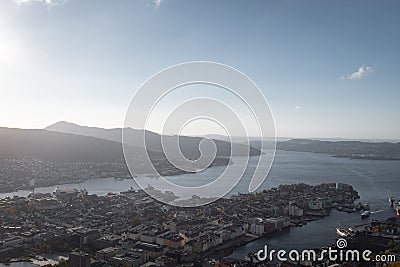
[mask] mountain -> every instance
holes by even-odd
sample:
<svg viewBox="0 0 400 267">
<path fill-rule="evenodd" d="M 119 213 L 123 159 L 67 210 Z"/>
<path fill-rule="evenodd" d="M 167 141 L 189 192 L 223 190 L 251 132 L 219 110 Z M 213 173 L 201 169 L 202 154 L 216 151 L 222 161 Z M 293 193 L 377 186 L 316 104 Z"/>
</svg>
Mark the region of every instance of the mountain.
<svg viewBox="0 0 400 267">
<path fill-rule="evenodd" d="M 45 128 L 45 130 L 58 132 L 69 133 L 86 136 L 91 136 L 117 142 L 122 142 L 122 128 L 106 129 L 95 127 L 82 126 L 64 121 L 61 121 L 49 126 Z M 189 159 L 196 159 L 200 156 L 200 152 L 198 148 L 200 143 L 205 138 L 199 137 L 179 136 L 179 145 L 182 153 Z M 169 145 L 173 144 L 176 140 L 177 136 L 168 136 L 166 135 L 162 136 L 156 133 L 147 130 L 145 135 L 146 141 L 146 149 L 157 152 L 163 152 L 161 140 L 162 139 Z M 141 140 L 143 140 L 143 132 L 144 131 L 130 128 L 124 128 L 124 138 L 127 144 L 139 147 L 143 146 Z M 222 157 L 229 157 L 231 152 L 231 143 L 221 140 L 214 140 L 213 140 L 217 148 L 217 156 Z M 232 146 L 235 146 L 235 156 L 246 156 L 248 146 L 243 144 L 237 144 L 233 143 Z M 260 150 L 250 146 L 249 151 L 249 155 L 257 155 L 261 154 Z"/>
<path fill-rule="evenodd" d="M 125 178 L 130 176 L 124 157 L 121 143 L 90 136 L 79 135 L 41 130 L 30 130 L 7 128 L 0 128 L 0 192 L 10 192 L 20 189 L 32 189 L 30 181 L 34 181 L 35 186 L 48 186 L 78 182 L 93 178 Z M 129 146 L 125 149 L 134 149 L 134 157 L 130 159 L 134 166 L 138 166 L 134 169 L 135 174 L 149 174 L 151 169 L 144 164 L 147 154 L 160 174 L 165 176 L 186 173 L 178 169 L 169 162 L 163 153 L 147 150 L 146 156 L 143 154 L 144 150 Z M 211 164 L 218 165 L 228 165 L 229 160 L 216 158 Z"/>
<path fill-rule="evenodd" d="M 7 128 L 0 128 L 0 159 L 22 156 L 34 157 L 43 160 L 55 162 L 104 162 L 123 161 L 122 147 L 120 143 L 106 140 L 94 137 L 85 136 L 41 130 L 30 130 Z"/>
<path fill-rule="evenodd" d="M 81 126 L 65 122 L 61 122 L 44 129 L 31 130 L 8 128 L 0 128 L 0 192 L 10 192 L 20 189 L 30 189 L 32 186 L 30 181 L 34 181 L 35 186 L 49 186 L 83 181 L 88 179 L 112 177 L 117 178 L 125 178 L 130 176 L 124 157 L 121 141 L 122 129 L 105 129 Z M 143 131 L 127 128 L 124 132 L 130 143 L 125 148 L 133 157 L 128 160 L 134 167 L 134 175 L 154 175 L 152 169 L 145 160 L 148 155 L 158 173 L 164 176 L 188 173 L 173 166 L 166 157 L 161 148 L 161 136 L 152 132 L 146 132 L 147 147 L 141 146 L 139 141 L 142 137 Z M 198 146 L 204 138 L 181 136 L 179 140 L 183 154 L 189 159 L 197 159 L 200 154 Z M 226 165 L 230 163 L 231 143 L 222 141 L 214 140 L 217 147 L 217 156 L 212 159 L 211 165 Z M 237 145 L 239 155 L 245 155 L 248 145 Z M 165 136 L 168 144 L 172 144 L 176 137 L 170 136 Z M 253 155 L 261 154 L 259 150 L 251 148 L 249 152 Z M 197 167 L 187 166 L 192 171 L 197 171 Z"/>
</svg>

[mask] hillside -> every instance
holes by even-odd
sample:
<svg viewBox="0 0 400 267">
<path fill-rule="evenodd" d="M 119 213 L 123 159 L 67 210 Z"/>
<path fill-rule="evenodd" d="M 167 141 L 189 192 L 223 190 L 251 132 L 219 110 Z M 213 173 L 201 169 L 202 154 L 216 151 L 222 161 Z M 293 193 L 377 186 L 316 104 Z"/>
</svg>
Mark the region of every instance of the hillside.
<svg viewBox="0 0 400 267">
<path fill-rule="evenodd" d="M 46 130 L 51 131 L 76 134 L 79 135 L 96 137 L 112 141 L 122 142 L 122 128 L 106 129 L 95 127 L 88 127 L 66 122 L 59 122 L 45 128 Z M 182 152 L 187 158 L 196 159 L 200 156 L 200 152 L 198 148 L 199 144 L 204 138 L 198 137 L 180 136 L 179 139 L 180 148 Z M 176 140 L 176 136 L 162 136 L 156 133 L 150 131 L 146 131 L 146 149 L 158 152 L 163 152 L 161 141 L 161 137 L 167 143 L 171 144 Z M 124 138 L 127 144 L 140 147 L 143 133 L 144 131 L 130 128 L 126 128 L 124 131 Z M 231 143 L 220 140 L 212 140 L 215 142 L 217 149 L 217 156 L 222 157 L 229 157 L 231 153 Z M 246 152 L 248 148 L 247 145 L 233 143 L 232 145 L 235 146 L 235 156 L 246 156 Z M 250 147 L 250 155 L 258 155 L 262 152 L 254 147 Z"/>
<path fill-rule="evenodd" d="M 0 192 L 9 192 L 19 189 L 27 189 L 32 187 L 31 180 L 35 180 L 35 186 L 49 186 L 68 183 L 80 182 L 88 179 L 112 177 L 117 178 L 128 178 L 130 174 L 125 162 L 121 143 L 90 136 L 86 136 L 42 130 L 31 130 L 0 128 Z M 166 158 L 163 153 L 147 150 L 148 154 L 155 167 L 161 175 L 177 175 L 185 172 L 172 166 Z M 135 158 L 131 159 L 134 166 L 144 166 L 144 155 L 136 152 L 144 150 L 131 147 L 135 150 Z M 229 159 L 217 157 L 212 164 L 217 165 L 225 165 L 229 163 Z M 149 168 L 139 167 L 135 170 L 135 174 L 149 174 Z"/>
<path fill-rule="evenodd" d="M 24 156 L 33 157 L 48 161 L 64 163 L 69 162 L 104 162 L 123 161 L 122 147 L 120 143 L 106 140 L 94 137 L 85 136 L 41 130 L 26 130 L 20 129 L 0 128 L 0 158 L 8 158 L 20 156 Z"/>
</svg>

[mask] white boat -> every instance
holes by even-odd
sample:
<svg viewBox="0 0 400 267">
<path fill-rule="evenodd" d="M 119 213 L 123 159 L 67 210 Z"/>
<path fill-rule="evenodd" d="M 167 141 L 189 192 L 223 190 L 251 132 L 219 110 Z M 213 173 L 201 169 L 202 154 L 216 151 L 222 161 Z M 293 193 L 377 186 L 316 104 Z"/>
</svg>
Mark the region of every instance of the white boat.
<svg viewBox="0 0 400 267">
<path fill-rule="evenodd" d="M 364 211 L 361 215 L 361 219 L 364 219 L 369 218 L 369 217 L 371 213 L 370 211 Z"/>
</svg>

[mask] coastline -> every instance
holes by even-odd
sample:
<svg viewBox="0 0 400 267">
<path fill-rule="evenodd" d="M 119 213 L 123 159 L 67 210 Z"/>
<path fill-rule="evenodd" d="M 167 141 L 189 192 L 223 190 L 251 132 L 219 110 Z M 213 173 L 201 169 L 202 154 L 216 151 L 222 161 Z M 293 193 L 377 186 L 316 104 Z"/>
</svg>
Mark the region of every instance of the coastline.
<svg viewBox="0 0 400 267">
<path fill-rule="evenodd" d="M 102 179 L 111 178 L 125 180 L 133 180 L 133 178 L 129 172 L 126 176 L 116 175 L 114 178 L 111 172 L 110 175 L 98 175 L 95 177 L 84 177 L 76 179 L 66 181 L 58 180 L 59 181 L 52 180 L 40 181 L 39 183 L 35 182 L 35 188 L 41 188 L 54 186 L 58 186 L 72 184 L 77 184 L 82 183 L 86 181 L 97 179 Z M 195 174 L 197 171 L 185 171 L 175 168 L 168 168 L 160 170 L 160 175 L 167 177 L 174 176 L 189 174 Z M 14 186 L 13 188 L 7 187 L 7 189 L 0 187 L 0 194 L 8 194 L 20 191 L 24 191 L 33 190 L 32 185 L 24 185 L 20 186 Z M 212 167 L 225 166 L 231 164 L 230 158 L 221 157 L 217 157 L 211 164 L 207 169 Z M 144 173 L 142 174 L 135 174 L 135 176 L 144 176 L 149 175 Z M 250 157 L 257 156 L 259 155 L 253 155 Z"/>
</svg>

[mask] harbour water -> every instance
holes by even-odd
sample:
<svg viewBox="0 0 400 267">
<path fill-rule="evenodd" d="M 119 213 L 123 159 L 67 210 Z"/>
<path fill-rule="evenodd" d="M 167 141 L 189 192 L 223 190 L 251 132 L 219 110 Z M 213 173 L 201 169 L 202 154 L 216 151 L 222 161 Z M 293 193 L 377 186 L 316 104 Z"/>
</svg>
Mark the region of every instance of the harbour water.
<svg viewBox="0 0 400 267">
<path fill-rule="evenodd" d="M 300 251 L 307 249 L 314 249 L 332 245 L 338 237 L 336 231 L 336 227 L 341 226 L 352 226 L 367 223 L 372 219 L 383 220 L 394 215 L 393 211 L 389 206 L 383 210 L 372 214 L 368 220 L 361 220 L 360 213 L 346 213 L 333 210 L 330 215 L 320 220 L 311 222 L 304 226 L 300 227 L 292 227 L 287 231 L 275 234 L 269 237 L 263 237 L 236 249 L 229 257 L 237 259 L 243 259 L 249 252 L 256 252 L 261 249 L 266 245 L 268 246 L 268 250 L 274 249 L 277 251 L 281 249 L 288 251 L 295 249 Z"/>
<path fill-rule="evenodd" d="M 358 191 L 361 197 L 360 201 L 370 203 L 372 214 L 368 220 L 361 220 L 359 212 L 350 214 L 341 212 L 332 211 L 332 215 L 321 220 L 309 223 L 303 227 L 291 228 L 290 232 L 270 238 L 262 238 L 237 249 L 231 256 L 237 258 L 243 258 L 249 251 L 256 251 L 263 248 L 265 244 L 272 248 L 292 249 L 313 248 L 328 245 L 334 242 L 336 237 L 335 228 L 339 225 L 348 226 L 365 223 L 373 219 L 385 219 L 395 214 L 389 207 L 388 198 L 392 196 L 400 200 L 400 161 L 355 160 L 342 158 L 336 158 L 326 155 L 310 153 L 278 151 L 269 175 L 259 189 L 260 190 L 272 188 L 280 185 L 297 183 L 318 184 L 325 182 L 340 182 L 350 184 Z M 90 194 L 104 195 L 110 192 L 117 192 L 126 191 L 131 187 L 139 189 L 132 179 L 122 180 L 111 178 L 103 178 L 90 180 L 77 184 L 60 185 L 61 188 L 86 188 Z M 174 183 L 185 186 L 193 186 L 205 184 L 214 180 L 224 170 L 226 166 L 217 166 L 196 174 L 187 174 L 167 177 Z M 252 157 L 243 178 L 229 194 L 234 194 L 247 191 L 252 171 L 256 166 L 258 160 L 257 157 Z M 0 194 L 0 198 L 13 195 L 26 196 L 31 192 L 27 191 L 18 191 L 12 193 Z M 35 192 L 52 192 L 56 186 L 35 188 Z"/>
</svg>

